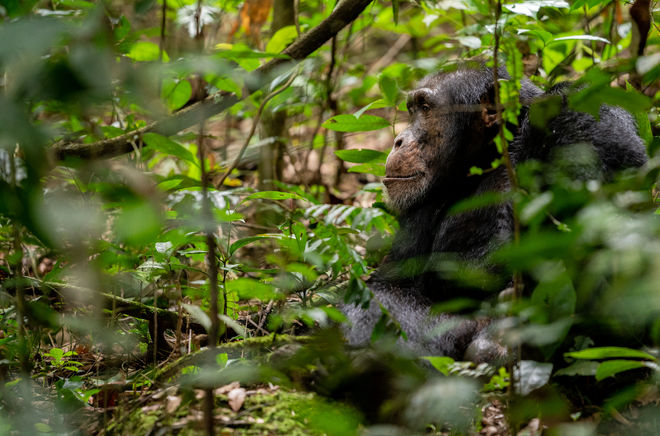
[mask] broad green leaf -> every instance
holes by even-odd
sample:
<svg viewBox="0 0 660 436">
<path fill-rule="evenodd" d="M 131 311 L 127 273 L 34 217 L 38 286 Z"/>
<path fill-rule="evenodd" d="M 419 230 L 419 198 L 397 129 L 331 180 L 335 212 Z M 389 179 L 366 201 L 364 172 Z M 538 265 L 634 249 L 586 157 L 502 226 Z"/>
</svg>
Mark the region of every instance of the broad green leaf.
<svg viewBox="0 0 660 436">
<path fill-rule="evenodd" d="M 268 58 L 288 58 L 288 56 L 277 53 L 266 53 L 253 50 L 247 46 L 242 44 L 232 44 L 223 43 L 215 45 L 218 50 L 217 56 L 221 58 L 232 60 L 239 64 L 244 69 L 247 71 L 252 71 L 259 67 L 260 64 L 259 59 Z"/>
<path fill-rule="evenodd" d="M 441 356 L 425 356 L 421 358 L 426 360 L 437 370 L 444 375 L 447 376 L 449 375 L 449 370 L 451 365 L 455 363 L 454 359 L 449 357 Z"/>
<path fill-rule="evenodd" d="M 589 113 L 598 119 L 601 105 L 606 104 L 620 107 L 627 110 L 631 113 L 635 113 L 645 111 L 650 105 L 650 101 L 648 97 L 637 92 L 627 91 L 620 88 L 612 88 L 608 84 L 591 86 L 581 90 L 569 96 L 569 103 L 572 108 L 577 111 Z"/>
<path fill-rule="evenodd" d="M 369 149 L 350 149 L 346 150 L 338 150 L 334 153 L 341 159 L 348 162 L 355 163 L 382 163 L 386 162 L 388 154 L 380 151 Z"/>
<path fill-rule="evenodd" d="M 197 161 L 192 153 L 180 144 L 166 137 L 156 133 L 149 132 L 142 135 L 142 138 L 147 145 L 160 152 L 177 157 L 181 159 L 194 164 L 197 165 Z"/>
<path fill-rule="evenodd" d="M 387 103 L 392 106 L 396 104 L 399 89 L 395 79 L 387 75 L 381 74 L 378 81 L 379 87 L 384 96 Z"/>
<path fill-rule="evenodd" d="M 284 295 L 277 291 L 274 286 L 262 282 L 251 278 L 240 278 L 227 282 L 226 286 L 228 291 L 237 293 L 240 299 L 247 299 L 256 298 L 260 300 L 265 301 L 284 298 Z"/>
<path fill-rule="evenodd" d="M 372 174 L 376 176 L 381 177 L 385 176 L 386 169 L 384 164 L 380 163 L 365 163 L 348 168 L 348 172 Z"/>
<path fill-rule="evenodd" d="M 598 367 L 595 376 L 596 380 L 600 381 L 606 378 L 611 377 L 621 372 L 627 371 L 633 369 L 641 368 L 647 366 L 647 362 L 631 360 L 611 360 L 601 363 Z"/>
<path fill-rule="evenodd" d="M 566 41 L 561 43 L 546 46 L 543 50 L 543 55 L 542 62 L 544 70 L 549 73 L 563 61 L 572 50 L 572 48 L 576 42 Z"/>
<path fill-rule="evenodd" d="M 558 95 L 551 95 L 535 101 L 531 106 L 529 112 L 529 119 L 531 124 L 538 129 L 545 129 L 547 123 L 560 114 L 562 103 L 562 97 Z"/>
<path fill-rule="evenodd" d="M 278 30 L 272 37 L 269 41 L 266 47 L 266 52 L 273 53 L 278 53 L 282 51 L 292 42 L 298 37 L 297 31 L 295 25 L 289 25 L 291 26 L 286 26 Z"/>
<path fill-rule="evenodd" d="M 221 90 L 233 93 L 238 97 L 241 98 L 242 94 L 242 87 L 231 78 L 227 77 L 221 77 L 210 75 L 206 75 L 205 78 L 211 85 Z"/>
<path fill-rule="evenodd" d="M 556 376 L 594 376 L 600 363 L 598 362 L 586 360 L 578 360 L 573 363 L 567 367 L 561 369 L 554 374 Z"/>
<path fill-rule="evenodd" d="M 159 60 L 160 50 L 158 45 L 152 42 L 146 41 L 138 41 L 133 45 L 129 51 L 126 56 L 136 61 L 155 61 Z M 163 49 L 163 62 L 169 62 L 169 58 L 166 52 Z"/>
<path fill-rule="evenodd" d="M 246 197 L 245 200 L 258 199 L 282 200 L 289 199 L 304 200 L 304 198 L 297 194 L 288 192 L 274 191 L 261 191 L 252 194 Z"/>
<path fill-rule="evenodd" d="M 256 59 L 269 58 L 273 57 L 286 59 L 288 56 L 277 53 L 256 51 L 243 44 L 234 44 L 220 43 L 215 46 L 218 50 L 218 56 L 224 58 L 236 60 L 237 59 Z"/>
<path fill-rule="evenodd" d="M 354 132 L 378 130 L 379 129 L 390 126 L 390 122 L 381 117 L 367 114 L 362 115 L 359 119 L 351 114 L 340 114 L 325 121 L 322 126 L 330 130 L 345 132 Z"/>
<path fill-rule="evenodd" d="M 253 242 L 260 240 L 268 239 L 272 239 L 275 237 L 272 235 L 256 235 L 258 236 L 253 236 L 240 239 L 232 243 L 229 250 L 229 254 L 230 256 L 234 253 L 239 249 Z"/>
<path fill-rule="evenodd" d="M 358 119 L 368 110 L 370 109 L 374 109 L 386 107 L 388 106 L 384 99 L 379 99 L 375 101 L 374 101 L 363 107 L 354 113 L 353 115 Z"/>
<path fill-rule="evenodd" d="M 55 361 L 57 362 L 61 361 L 64 355 L 64 351 L 62 349 L 58 348 L 53 348 L 46 354 L 49 356 Z"/>
<path fill-rule="evenodd" d="M 652 128 L 647 111 L 637 111 L 632 113 L 637 125 L 640 138 L 646 143 L 647 147 L 650 145 L 653 140 L 653 135 Z M 634 87 L 628 82 L 626 82 L 626 89 L 634 92 Z"/>
<path fill-rule="evenodd" d="M 114 230 L 119 240 L 129 245 L 136 247 L 151 245 L 160 232 L 162 223 L 159 211 L 150 202 L 146 201 L 135 202 L 124 205 L 119 214 L 114 221 Z"/>
<path fill-rule="evenodd" d="M 565 356 L 580 359 L 593 359 L 628 358 L 637 358 L 655 361 L 656 359 L 654 356 L 645 352 L 633 349 L 622 347 L 597 347 L 573 352 L 565 353 Z"/>
<path fill-rule="evenodd" d="M 184 79 L 185 80 L 171 81 L 164 82 L 161 92 L 161 97 L 166 100 L 168 108 L 171 111 L 177 110 L 187 103 L 191 96 L 192 92 L 192 87 L 189 81 Z"/>
</svg>

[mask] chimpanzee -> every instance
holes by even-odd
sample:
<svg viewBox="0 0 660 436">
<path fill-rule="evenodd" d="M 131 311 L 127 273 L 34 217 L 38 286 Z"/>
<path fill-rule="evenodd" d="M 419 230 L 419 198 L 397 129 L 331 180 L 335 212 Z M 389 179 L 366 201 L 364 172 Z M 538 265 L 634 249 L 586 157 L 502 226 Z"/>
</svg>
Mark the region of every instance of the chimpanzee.
<svg viewBox="0 0 660 436">
<path fill-rule="evenodd" d="M 494 108 L 494 70 L 481 65 L 466 65 L 453 71 L 429 75 L 408 95 L 407 104 L 410 120 L 408 127 L 396 137 L 386 164 L 385 184 L 391 205 L 399 214 L 400 229 L 394 239 L 391 252 L 368 283 L 374 297 L 366 310 L 350 303 L 342 308 L 350 322 L 344 333 L 349 344 L 360 346 L 369 343 L 372 331 L 382 314 L 381 304 L 399 324 L 407 339 L 400 339 L 402 345 L 418 355 L 443 355 L 458 359 L 492 361 L 504 356 L 505 350 L 488 336 L 488 320 L 467 320 L 446 314 L 431 314 L 431 304 L 465 295 L 487 295 L 482 291 L 494 283 L 501 290 L 508 286 L 511 277 L 503 277 L 489 264 L 488 255 L 513 237 L 513 218 L 511 204 L 506 202 L 452 214 L 450 208 L 460 200 L 493 192 L 502 193 L 510 190 L 510 181 L 504 166 L 476 175 L 470 175 L 470 167 L 488 168 L 499 155 L 493 140 L 500 130 Z M 590 115 L 569 110 L 566 100 L 567 86 L 558 86 L 546 93 L 527 80 L 522 80 L 520 92 L 521 110 L 517 126 L 507 126 L 515 135 L 508 148 L 513 165 L 532 159 L 548 162 L 553 152 L 574 144 L 585 144 L 596 157 L 597 177 L 606 178 L 619 169 L 642 166 L 647 160 L 644 143 L 638 136 L 634 119 L 625 111 L 617 107 L 601 106 L 599 121 Z M 453 259 L 491 271 L 492 275 L 481 283 L 473 281 L 467 285 L 448 280 L 440 273 L 446 259 Z M 559 95 L 563 100 L 561 111 L 542 128 L 535 128 L 530 121 L 529 109 L 532 102 L 550 95 Z M 498 69 L 498 78 L 511 79 L 504 67 Z M 593 171 L 574 175 L 586 179 L 595 177 Z"/>
</svg>

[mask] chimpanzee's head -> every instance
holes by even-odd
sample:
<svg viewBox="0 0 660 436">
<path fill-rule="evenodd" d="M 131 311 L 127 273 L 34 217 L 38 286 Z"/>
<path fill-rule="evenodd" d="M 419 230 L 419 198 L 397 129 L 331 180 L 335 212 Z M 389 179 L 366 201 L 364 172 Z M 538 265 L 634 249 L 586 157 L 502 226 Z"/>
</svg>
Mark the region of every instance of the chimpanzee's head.
<svg viewBox="0 0 660 436">
<path fill-rule="evenodd" d="M 465 179 L 471 166 L 488 166 L 496 156 L 495 146 L 491 144 L 497 130 L 496 113 L 492 104 L 493 88 L 493 69 L 478 67 L 433 74 L 424 78 L 415 89 L 408 94 L 407 105 L 410 119 L 408 127 L 395 138 L 393 148 L 387 159 L 384 183 L 387 189 L 391 205 L 402 213 L 425 200 L 430 192 L 451 192 Z"/>
</svg>

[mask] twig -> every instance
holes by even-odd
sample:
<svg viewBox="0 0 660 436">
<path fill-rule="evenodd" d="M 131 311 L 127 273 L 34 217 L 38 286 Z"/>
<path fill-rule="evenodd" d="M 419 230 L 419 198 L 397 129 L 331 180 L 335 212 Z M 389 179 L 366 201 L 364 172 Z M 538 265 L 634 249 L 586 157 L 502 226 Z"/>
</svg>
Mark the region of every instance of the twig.
<svg viewBox="0 0 660 436">
<path fill-rule="evenodd" d="M 294 72 L 290 77 L 285 84 L 265 97 L 258 109 L 257 113 L 254 118 L 250 131 L 239 152 L 232 165 L 227 170 L 222 177 L 217 183 L 217 186 L 221 186 L 229 175 L 238 165 L 243 156 L 244 153 L 248 146 L 251 139 L 255 132 L 261 117 L 261 115 L 266 104 L 273 98 L 288 88 L 299 72 Z"/>
<path fill-rule="evenodd" d="M 182 130 L 198 123 L 202 119 L 206 119 L 223 111 L 240 100 L 236 95 L 225 91 L 221 91 L 174 114 L 158 121 L 152 122 L 143 127 L 116 137 L 86 144 L 61 141 L 50 147 L 50 157 L 55 161 L 71 158 L 80 158 L 84 159 L 112 157 L 131 152 L 132 148 L 129 142 L 148 132 L 155 132 L 165 136 L 170 136 Z M 246 80 L 246 83 L 254 83 L 242 97 L 246 97 L 257 90 L 268 80 L 267 76 L 277 68 L 288 62 L 302 60 L 318 49 L 343 28 L 357 18 L 373 0 L 346 0 L 341 2 L 330 15 L 317 26 L 299 38 L 281 53 L 289 57 L 274 59 L 250 74 L 252 80 Z"/>
</svg>

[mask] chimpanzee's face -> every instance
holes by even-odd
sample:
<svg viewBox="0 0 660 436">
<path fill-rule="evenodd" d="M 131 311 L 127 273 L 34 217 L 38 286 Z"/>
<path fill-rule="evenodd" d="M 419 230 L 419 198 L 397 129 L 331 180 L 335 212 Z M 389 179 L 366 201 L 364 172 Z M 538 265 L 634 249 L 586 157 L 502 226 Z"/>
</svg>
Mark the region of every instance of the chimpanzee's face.
<svg viewBox="0 0 660 436">
<path fill-rule="evenodd" d="M 425 199 L 426 194 L 439 186 L 448 191 L 457 188 L 451 184 L 459 183 L 468 172 L 470 166 L 479 163 L 484 158 L 483 145 L 491 142 L 492 137 L 484 133 L 489 127 L 481 116 L 484 107 L 477 91 L 473 96 L 464 98 L 461 102 L 456 102 L 456 95 L 462 95 L 458 87 L 465 87 L 465 83 L 470 81 L 469 73 L 457 71 L 447 74 L 440 74 L 427 77 L 421 82 L 420 87 L 408 93 L 407 106 L 410 118 L 408 127 L 395 138 L 393 147 L 386 164 L 386 175 L 383 181 L 387 189 L 391 205 L 400 212 L 406 211 Z"/>
</svg>

